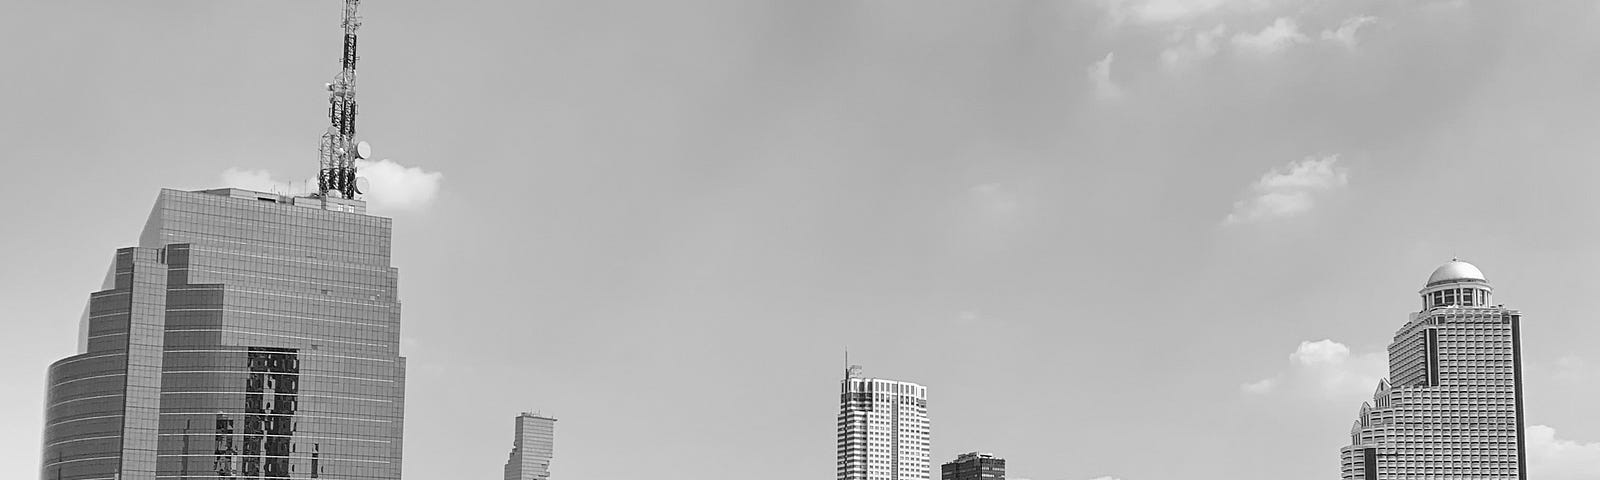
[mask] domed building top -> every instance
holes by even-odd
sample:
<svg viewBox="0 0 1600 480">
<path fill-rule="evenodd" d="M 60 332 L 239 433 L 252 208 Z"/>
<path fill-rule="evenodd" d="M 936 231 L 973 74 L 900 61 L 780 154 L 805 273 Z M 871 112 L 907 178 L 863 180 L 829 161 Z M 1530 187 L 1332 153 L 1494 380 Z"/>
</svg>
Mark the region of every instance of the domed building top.
<svg viewBox="0 0 1600 480">
<path fill-rule="evenodd" d="M 1472 264 L 1455 259 L 1452 260 L 1437 268 L 1430 276 L 1427 282 L 1428 286 L 1444 283 L 1454 283 L 1468 281 L 1488 282 L 1480 270 Z"/>
</svg>

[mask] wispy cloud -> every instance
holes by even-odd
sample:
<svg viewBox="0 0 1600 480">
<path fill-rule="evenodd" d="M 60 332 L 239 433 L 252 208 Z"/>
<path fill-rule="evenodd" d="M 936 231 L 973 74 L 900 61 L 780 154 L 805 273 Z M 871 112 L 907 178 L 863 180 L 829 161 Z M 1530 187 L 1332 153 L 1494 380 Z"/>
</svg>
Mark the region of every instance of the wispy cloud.
<svg viewBox="0 0 1600 480">
<path fill-rule="evenodd" d="M 1253 12 L 1270 6 L 1273 0 L 1098 0 L 1099 5 L 1106 10 L 1112 25 L 1132 24 L 1143 25 L 1182 22 L 1221 12 Z"/>
<path fill-rule="evenodd" d="M 315 184 L 307 180 L 292 181 L 276 179 L 270 172 L 261 169 L 249 170 L 234 168 L 229 168 L 220 174 L 220 187 L 235 188 L 254 191 L 291 195 L 310 193 L 315 188 Z"/>
<path fill-rule="evenodd" d="M 1378 18 L 1370 16 L 1359 16 L 1344 20 L 1337 28 L 1325 30 L 1320 34 L 1322 39 L 1340 44 L 1348 48 L 1353 48 L 1360 42 L 1357 33 L 1364 27 L 1377 23 Z"/>
<path fill-rule="evenodd" d="M 1224 218 L 1223 224 L 1249 223 L 1296 216 L 1310 211 L 1314 206 L 1318 195 L 1344 187 L 1348 181 L 1348 171 L 1338 164 L 1338 155 L 1328 155 L 1321 157 L 1308 157 L 1267 173 L 1249 188 L 1248 197 L 1235 203 L 1232 212 Z"/>
<path fill-rule="evenodd" d="M 1221 41 L 1228 30 L 1226 25 L 1219 24 L 1210 29 L 1196 32 L 1191 35 L 1180 34 L 1171 45 L 1161 53 L 1161 59 L 1163 66 L 1170 70 L 1174 70 L 1214 56 L 1220 51 Z"/>
<path fill-rule="evenodd" d="M 1528 426 L 1525 432 L 1528 452 L 1528 465 L 1531 477 L 1546 480 L 1592 480 L 1600 477 L 1600 442 L 1582 442 L 1557 438 L 1555 429 L 1542 425 Z"/>
<path fill-rule="evenodd" d="M 1295 45 L 1308 42 L 1310 38 L 1301 32 L 1296 21 L 1287 17 L 1279 17 L 1272 24 L 1255 33 L 1242 32 L 1235 35 L 1231 39 L 1234 46 L 1241 50 L 1265 54 L 1276 53 L 1287 49 Z"/>
<path fill-rule="evenodd" d="M 1123 93 L 1121 87 L 1111 79 L 1113 63 L 1116 55 L 1112 52 L 1089 66 L 1086 73 L 1094 89 L 1096 96 L 1102 99 L 1113 99 L 1120 98 Z"/>
<path fill-rule="evenodd" d="M 974 202 L 982 211 L 994 216 L 1008 216 L 1016 212 L 1020 205 L 1017 195 L 1000 183 L 986 183 L 973 186 L 969 190 L 969 194 Z"/>
<path fill-rule="evenodd" d="M 1335 341 L 1325 339 L 1318 341 L 1302 341 L 1295 351 L 1289 355 L 1290 364 L 1288 370 L 1276 376 L 1240 385 L 1242 393 L 1253 395 L 1265 395 L 1281 392 L 1321 398 L 1341 399 L 1370 394 L 1387 369 L 1387 356 L 1382 351 L 1353 355 L 1348 347 Z"/>
</svg>

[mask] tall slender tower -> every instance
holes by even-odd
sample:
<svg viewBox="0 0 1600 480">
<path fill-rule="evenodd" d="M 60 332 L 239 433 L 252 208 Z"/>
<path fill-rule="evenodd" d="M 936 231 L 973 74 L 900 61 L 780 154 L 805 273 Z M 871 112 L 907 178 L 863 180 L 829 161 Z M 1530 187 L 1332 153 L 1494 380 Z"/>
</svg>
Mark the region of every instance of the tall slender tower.
<svg viewBox="0 0 1600 480">
<path fill-rule="evenodd" d="M 845 377 L 841 382 L 840 411 L 837 422 L 837 480 L 928 480 L 931 476 L 930 449 L 930 426 L 927 411 L 926 388 L 915 383 L 884 379 L 862 377 L 860 366 L 852 365 L 847 368 Z"/>
<path fill-rule="evenodd" d="M 323 135 L 319 149 L 320 167 L 318 179 L 319 195 L 326 196 L 332 191 L 347 199 L 354 199 L 359 192 L 356 177 L 356 160 L 368 158 L 371 154 L 369 144 L 355 140 L 357 109 L 356 93 L 357 31 L 363 23 L 358 13 L 360 0 L 346 0 L 341 25 L 344 32 L 340 72 L 327 87 L 329 94 L 329 113 L 330 125 Z"/>
<path fill-rule="evenodd" d="M 1520 312 L 1492 303 L 1493 288 L 1474 265 L 1454 259 L 1435 270 L 1421 291 L 1422 309 L 1400 328 L 1389 348 L 1390 380 L 1380 381 L 1372 401 L 1363 404 L 1351 432 L 1351 445 L 1341 448 L 1342 480 L 1527 480 L 1521 373 Z"/>
<path fill-rule="evenodd" d="M 553 442 L 555 418 L 544 416 L 534 413 L 524 412 L 516 418 L 514 445 L 504 469 L 504 480 L 545 480 L 550 478 L 550 465 L 553 458 Z"/>
</svg>

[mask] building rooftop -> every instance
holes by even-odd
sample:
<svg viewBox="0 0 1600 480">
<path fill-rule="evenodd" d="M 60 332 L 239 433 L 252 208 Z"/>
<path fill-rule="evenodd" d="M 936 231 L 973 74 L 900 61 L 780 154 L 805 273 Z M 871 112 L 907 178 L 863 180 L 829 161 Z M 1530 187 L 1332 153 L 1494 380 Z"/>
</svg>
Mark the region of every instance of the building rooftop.
<svg viewBox="0 0 1600 480">
<path fill-rule="evenodd" d="M 1444 283 L 1454 283 L 1464 281 L 1471 281 L 1488 282 L 1480 270 L 1472 264 L 1455 259 L 1453 259 L 1439 267 L 1431 274 L 1427 282 L 1428 286 Z"/>
</svg>

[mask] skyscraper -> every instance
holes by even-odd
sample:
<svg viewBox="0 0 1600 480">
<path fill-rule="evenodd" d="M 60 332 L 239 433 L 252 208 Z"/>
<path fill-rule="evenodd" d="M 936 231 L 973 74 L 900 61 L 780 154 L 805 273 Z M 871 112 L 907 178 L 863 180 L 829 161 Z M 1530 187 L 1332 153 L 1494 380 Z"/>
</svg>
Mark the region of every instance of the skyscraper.
<svg viewBox="0 0 1600 480">
<path fill-rule="evenodd" d="M 516 418 L 514 445 L 504 469 L 504 480 L 544 480 L 550 478 L 549 467 L 553 457 L 553 432 L 556 419 L 532 413 L 524 412 Z"/>
<path fill-rule="evenodd" d="M 848 366 L 845 377 L 841 382 L 840 410 L 837 427 L 837 480 L 928 480 L 931 474 L 930 453 L 930 427 L 928 418 L 925 387 L 914 383 L 883 379 L 861 377 L 861 366 Z"/>
<path fill-rule="evenodd" d="M 959 455 L 956 460 L 941 465 L 941 480 L 1005 480 L 1005 460 L 988 453 L 971 452 Z"/>
<path fill-rule="evenodd" d="M 136 247 L 118 249 L 101 291 L 91 294 L 80 330 L 80 352 L 49 367 L 41 479 L 49 480 L 310 478 L 392 480 L 400 479 L 405 359 L 399 356 L 400 306 L 396 294 L 397 270 L 390 265 L 390 219 L 366 215 L 363 201 L 325 197 L 292 197 L 233 189 L 194 191 L 161 190 Z"/>
<path fill-rule="evenodd" d="M 1372 401 L 1363 404 L 1351 432 L 1351 445 L 1341 449 L 1342 480 L 1431 480 L 1435 479 L 1526 480 L 1521 372 L 1520 312 L 1492 303 L 1492 288 L 1477 267 L 1454 259 L 1434 271 L 1421 291 L 1422 309 L 1400 328 L 1389 348 L 1390 380 L 1380 381 Z"/>
</svg>

